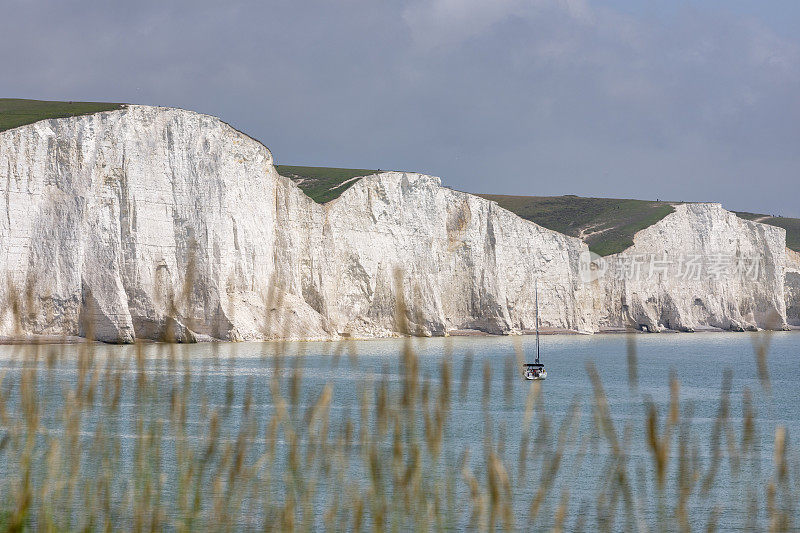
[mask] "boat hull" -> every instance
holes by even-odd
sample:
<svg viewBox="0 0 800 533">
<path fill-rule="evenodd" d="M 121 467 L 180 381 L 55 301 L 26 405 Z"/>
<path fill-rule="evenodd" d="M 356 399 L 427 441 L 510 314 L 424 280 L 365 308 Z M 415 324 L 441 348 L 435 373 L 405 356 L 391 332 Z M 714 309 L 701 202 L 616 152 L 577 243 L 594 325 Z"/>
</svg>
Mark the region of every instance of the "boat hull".
<svg viewBox="0 0 800 533">
<path fill-rule="evenodd" d="M 547 372 L 544 372 L 536 376 L 528 375 L 526 373 L 525 378 L 527 380 L 535 381 L 538 380 L 545 380 L 547 377 Z"/>
</svg>

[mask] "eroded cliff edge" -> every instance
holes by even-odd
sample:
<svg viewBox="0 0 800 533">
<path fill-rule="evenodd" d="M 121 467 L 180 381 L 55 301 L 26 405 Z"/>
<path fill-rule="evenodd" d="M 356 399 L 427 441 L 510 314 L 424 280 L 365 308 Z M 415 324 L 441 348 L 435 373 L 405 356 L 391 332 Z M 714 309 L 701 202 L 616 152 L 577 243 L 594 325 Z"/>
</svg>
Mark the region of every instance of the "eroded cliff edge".
<svg viewBox="0 0 800 533">
<path fill-rule="evenodd" d="M 635 235 L 634 245 L 623 253 L 607 257 L 608 271 L 600 287 L 597 301 L 600 327 L 617 327 L 626 323 L 650 331 L 671 330 L 690 331 L 707 327 L 738 331 L 757 328 L 782 329 L 786 327 L 786 302 L 784 298 L 784 278 L 786 255 L 784 229 L 743 220 L 715 203 L 675 205 L 675 212 Z"/>
<path fill-rule="evenodd" d="M 785 294 L 787 321 L 790 325 L 800 327 L 800 253 L 787 249 L 787 256 L 785 278 Z"/>
<path fill-rule="evenodd" d="M 675 279 L 669 272 L 631 278 L 626 254 L 606 258 L 604 276 L 593 280 L 586 277 L 588 249 L 583 242 L 528 222 L 484 199 L 442 187 L 438 178 L 412 173 L 383 173 L 362 179 L 334 201 L 319 206 L 274 170 L 270 150 L 215 118 L 177 109 L 130 106 L 118 111 L 37 123 L 0 133 L 0 265 L 1 335 L 90 335 L 109 342 L 129 342 L 135 339 L 224 339 L 368 337 L 398 334 L 396 310 L 402 299 L 412 331 L 437 336 L 459 328 L 498 333 L 520 332 L 534 328 L 534 280 L 538 279 L 541 325 L 592 333 L 606 327 L 646 326 L 650 329 L 785 327 L 789 282 L 783 229 L 742 221 L 715 204 L 688 204 L 637 235 L 631 253 L 642 257 L 667 253 L 676 263 L 680 254 L 757 258 L 764 267 L 756 280 L 727 277 Z"/>
</svg>

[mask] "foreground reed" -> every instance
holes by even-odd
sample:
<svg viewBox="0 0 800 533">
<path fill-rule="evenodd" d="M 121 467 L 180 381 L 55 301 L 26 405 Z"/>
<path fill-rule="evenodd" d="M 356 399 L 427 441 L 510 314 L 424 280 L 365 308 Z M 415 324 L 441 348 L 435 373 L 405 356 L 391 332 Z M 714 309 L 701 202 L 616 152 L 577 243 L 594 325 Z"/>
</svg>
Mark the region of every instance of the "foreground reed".
<svg viewBox="0 0 800 533">
<path fill-rule="evenodd" d="M 186 346 L 169 343 L 119 348 L 116 356 L 91 342 L 76 346 L 34 345 L 9 347 L 0 383 L 0 528 L 12 531 L 29 529 L 56 530 L 355 530 L 536 529 L 602 531 L 715 530 L 724 514 L 740 508 L 738 521 L 744 528 L 786 531 L 795 527 L 800 480 L 785 427 L 774 427 L 773 458 L 762 457 L 750 390 L 743 394 L 741 427 L 733 427 L 730 374 L 722 382 L 717 413 L 710 436 L 694 432 L 692 406 L 682 402 L 678 378 L 669 378 L 670 399 L 665 411 L 648 399 L 641 425 L 616 421 L 597 368 L 586 366 L 594 395 L 585 401 L 577 396 L 559 421 L 547 416 L 541 383 L 525 384 L 523 409 L 510 408 L 519 395 L 521 347 L 503 363 L 502 390 L 497 390 L 492 365 L 477 353 L 455 366 L 447 349 L 434 375 L 423 373 L 403 301 L 398 303 L 398 328 L 408 333 L 397 356 L 400 381 L 390 381 L 388 371 L 360 384 L 354 405 L 334 411 L 335 382 L 309 387 L 301 348 L 285 343 L 264 344 L 264 358 L 272 371 L 261 381 L 234 370 L 233 358 L 214 355 L 220 345 L 210 345 L 211 356 L 192 360 Z M 480 397 L 479 439 L 462 448 L 454 447 L 454 413 L 471 395 Z M 332 368 L 359 368 L 355 344 L 343 340 L 330 353 Z M 628 380 L 632 392 L 638 388 L 636 342 L 632 335 L 628 343 Z M 769 388 L 765 342 L 758 341 L 759 376 L 764 390 Z M 586 499 L 586 464 L 599 473 Z M 513 418 L 496 418 L 497 404 L 506 405 Z M 518 440 L 508 440 L 510 422 L 521 428 Z M 636 438 L 647 456 L 635 458 Z"/>
</svg>

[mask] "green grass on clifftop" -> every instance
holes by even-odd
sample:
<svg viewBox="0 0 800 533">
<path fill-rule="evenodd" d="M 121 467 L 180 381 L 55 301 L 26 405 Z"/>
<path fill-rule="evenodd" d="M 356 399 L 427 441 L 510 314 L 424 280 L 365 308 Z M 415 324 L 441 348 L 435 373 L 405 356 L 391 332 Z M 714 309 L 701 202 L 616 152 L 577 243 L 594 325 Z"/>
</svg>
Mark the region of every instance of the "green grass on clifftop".
<svg viewBox="0 0 800 533">
<path fill-rule="evenodd" d="M 357 182 L 357 178 L 377 173 L 379 170 L 363 169 L 350 169 L 326 167 L 316 167 L 281 165 L 276 165 L 277 172 L 283 176 L 291 179 L 311 198 L 319 203 L 325 203 L 339 197 L 344 191 Z"/>
<path fill-rule="evenodd" d="M 0 98 L 0 132 L 46 119 L 63 118 L 119 109 L 125 104 L 113 103 L 81 102 L 45 101 L 33 100 Z"/>
<path fill-rule="evenodd" d="M 570 195 L 553 197 L 517 196 L 482 194 L 481 197 L 497 202 L 500 206 L 513 212 L 519 216 L 549 229 L 580 238 L 587 243 L 592 251 L 602 256 L 622 252 L 633 244 L 633 237 L 635 233 L 654 224 L 675 210 L 670 203 L 629 199 L 589 198 Z"/>
</svg>

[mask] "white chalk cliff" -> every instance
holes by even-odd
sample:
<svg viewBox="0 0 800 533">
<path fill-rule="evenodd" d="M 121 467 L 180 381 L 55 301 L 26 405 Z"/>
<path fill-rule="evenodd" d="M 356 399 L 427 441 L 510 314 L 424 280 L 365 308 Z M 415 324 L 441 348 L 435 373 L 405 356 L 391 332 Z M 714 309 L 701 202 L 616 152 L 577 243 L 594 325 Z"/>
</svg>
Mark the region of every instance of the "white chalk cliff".
<svg viewBox="0 0 800 533">
<path fill-rule="evenodd" d="M 785 278 L 785 297 L 787 318 L 787 322 L 791 325 L 796 326 L 800 326 L 800 253 L 787 249 L 787 256 Z"/>
<path fill-rule="evenodd" d="M 786 310 L 784 296 L 784 277 L 786 254 L 784 229 L 745 220 L 713 204 L 676 204 L 675 212 L 635 235 L 634 245 L 622 253 L 607 257 L 608 271 L 599 289 L 598 308 L 600 328 L 627 324 L 657 332 L 666 328 L 683 331 L 690 331 L 705 327 L 738 330 L 762 328 L 781 329 L 786 327 Z"/>
<path fill-rule="evenodd" d="M 438 178 L 418 174 L 389 172 L 363 178 L 332 202 L 318 206 L 291 181 L 276 174 L 269 149 L 215 118 L 178 109 L 130 106 L 118 111 L 41 122 L 0 133 L 0 279 L 0 336 L 35 335 L 88 335 L 111 342 L 167 338 L 189 341 L 197 339 L 332 338 L 345 334 L 358 337 L 397 335 L 398 285 L 412 332 L 438 336 L 459 328 L 498 333 L 522 332 L 534 328 L 534 280 L 538 279 L 542 326 L 589 332 L 630 325 L 688 330 L 709 326 L 731 329 L 786 326 L 788 291 L 798 291 L 800 268 L 788 269 L 783 229 L 741 220 L 715 204 L 682 205 L 658 223 L 637 234 L 631 253 L 650 254 L 757 257 L 763 266 L 758 279 L 678 279 L 665 273 L 633 279 L 617 274 L 627 267 L 622 255 L 606 258 L 609 269 L 602 278 L 584 283 L 585 243 L 526 221 L 485 199 L 442 187 Z"/>
</svg>

